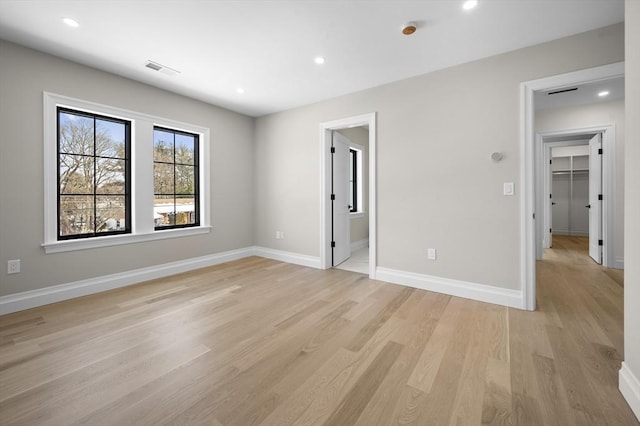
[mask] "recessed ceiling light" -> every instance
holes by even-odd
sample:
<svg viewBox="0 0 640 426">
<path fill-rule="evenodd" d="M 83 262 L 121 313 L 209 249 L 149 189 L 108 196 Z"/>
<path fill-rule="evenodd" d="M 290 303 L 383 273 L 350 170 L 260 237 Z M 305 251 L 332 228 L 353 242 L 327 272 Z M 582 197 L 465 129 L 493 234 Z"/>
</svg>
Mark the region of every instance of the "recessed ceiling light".
<svg viewBox="0 0 640 426">
<path fill-rule="evenodd" d="M 66 25 L 70 27 L 75 28 L 79 27 L 79 23 L 73 19 L 72 18 L 64 17 L 66 18 L 62 18 L 62 20 Z"/>
<path fill-rule="evenodd" d="M 326 61 L 327 60 L 323 57 L 319 57 L 321 56 L 314 58 L 315 63 L 321 65 L 319 64 L 324 64 Z"/>
<path fill-rule="evenodd" d="M 468 0 L 464 2 L 462 7 L 463 7 L 464 10 L 470 10 L 476 7 L 478 3 L 478 1 L 476 0 Z"/>
<path fill-rule="evenodd" d="M 242 88 L 237 88 L 236 91 L 238 94 L 244 94 L 245 92 L 246 91 Z"/>
<path fill-rule="evenodd" d="M 610 92 L 608 91 L 602 91 L 598 93 L 599 98 L 600 97 L 603 97 L 608 96 Z"/>
</svg>

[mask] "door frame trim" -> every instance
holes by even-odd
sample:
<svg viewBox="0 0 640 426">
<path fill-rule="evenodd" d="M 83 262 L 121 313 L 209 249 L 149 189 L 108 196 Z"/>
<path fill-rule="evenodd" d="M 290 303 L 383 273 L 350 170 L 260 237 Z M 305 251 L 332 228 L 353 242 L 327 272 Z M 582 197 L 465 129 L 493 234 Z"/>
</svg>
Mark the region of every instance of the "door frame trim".
<svg viewBox="0 0 640 426">
<path fill-rule="evenodd" d="M 520 83 L 520 141 L 519 145 L 520 157 L 520 192 L 522 196 L 520 200 L 520 278 L 523 297 L 523 309 L 535 310 L 536 306 L 535 262 L 536 257 L 535 246 L 536 242 L 535 233 L 536 226 L 534 217 L 536 204 L 535 195 L 535 145 L 534 122 L 534 91 L 552 89 L 617 77 L 624 76 L 624 62 L 616 63 L 524 82 Z"/>
<path fill-rule="evenodd" d="M 369 176 L 369 201 L 368 205 L 369 225 L 369 277 L 375 280 L 377 261 L 376 263 L 377 243 L 377 229 L 376 212 L 377 208 L 376 197 L 376 141 L 377 137 L 376 126 L 376 112 L 364 114 L 320 123 L 320 155 L 321 163 L 320 168 L 321 172 L 320 183 L 320 203 L 321 209 L 320 222 L 320 265 L 321 269 L 331 268 L 331 205 L 330 201 L 331 179 L 331 160 L 330 156 L 331 140 L 331 131 L 363 126 L 368 126 L 369 134 L 368 160 Z"/>
</svg>

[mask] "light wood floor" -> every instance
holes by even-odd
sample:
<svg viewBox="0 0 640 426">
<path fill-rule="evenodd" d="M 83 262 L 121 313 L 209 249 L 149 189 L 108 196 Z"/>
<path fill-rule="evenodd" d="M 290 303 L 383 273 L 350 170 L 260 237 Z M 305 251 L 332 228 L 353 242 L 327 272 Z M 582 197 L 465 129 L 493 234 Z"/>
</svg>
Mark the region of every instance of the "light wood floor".
<svg viewBox="0 0 640 426">
<path fill-rule="evenodd" d="M 617 376 L 623 350 L 621 274 L 596 266 L 586 257 L 583 239 L 558 238 L 538 266 L 538 312 L 527 312 L 369 280 L 366 276 L 339 270 L 321 271 L 254 257 L 161 280 L 0 317 L 0 425 L 9 425 L 270 425 L 309 424 L 348 425 L 469 425 L 492 424 L 535 425 L 639 425 L 617 389 Z"/>
</svg>

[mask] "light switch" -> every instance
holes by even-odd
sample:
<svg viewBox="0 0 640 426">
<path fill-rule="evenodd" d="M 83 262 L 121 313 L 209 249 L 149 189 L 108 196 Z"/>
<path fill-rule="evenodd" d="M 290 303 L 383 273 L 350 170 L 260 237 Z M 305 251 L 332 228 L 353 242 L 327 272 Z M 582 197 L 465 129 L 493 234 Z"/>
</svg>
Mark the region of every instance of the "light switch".
<svg viewBox="0 0 640 426">
<path fill-rule="evenodd" d="M 427 253 L 427 259 L 430 260 L 436 260 L 436 249 L 434 248 L 428 248 Z"/>
<path fill-rule="evenodd" d="M 504 195 L 509 196 L 515 195 L 514 194 L 514 183 L 512 182 L 505 182 L 504 185 Z"/>
</svg>

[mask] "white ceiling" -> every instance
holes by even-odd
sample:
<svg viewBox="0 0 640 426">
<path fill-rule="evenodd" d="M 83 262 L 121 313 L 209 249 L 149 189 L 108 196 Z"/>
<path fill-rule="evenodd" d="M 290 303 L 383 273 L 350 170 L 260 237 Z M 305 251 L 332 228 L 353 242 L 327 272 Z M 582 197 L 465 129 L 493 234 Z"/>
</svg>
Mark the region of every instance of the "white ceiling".
<svg viewBox="0 0 640 426">
<path fill-rule="evenodd" d="M 624 83 L 624 77 L 618 77 L 618 78 L 603 80 L 591 83 L 555 89 L 547 91 L 539 91 L 534 93 L 534 104 L 536 110 L 551 109 L 591 104 L 616 100 L 623 99 L 625 94 Z M 578 88 L 575 90 L 553 94 L 554 92 L 573 88 Z M 600 97 L 598 94 L 604 91 L 610 92 L 607 96 Z"/>
<path fill-rule="evenodd" d="M 77 1 L 35 0 L 0 0 L 0 37 L 62 57 L 253 116 L 258 116 L 315 102 L 462 63 L 620 22 L 624 20 L 624 0 L 481 0 L 473 11 L 462 11 L 462 0 L 321 0 L 239 1 L 173 0 L 91 0 Z M 173 77 L 145 68 L 148 59 L 181 71 Z M 401 35 L 401 25 L 408 21 L 417 21 L 419 30 L 411 36 Z M 62 17 L 72 17 L 81 25 L 74 29 L 61 23 Z M 314 58 L 319 55 L 326 57 L 325 65 L 315 65 Z M 243 95 L 235 92 L 240 86 L 246 91 Z"/>
</svg>

